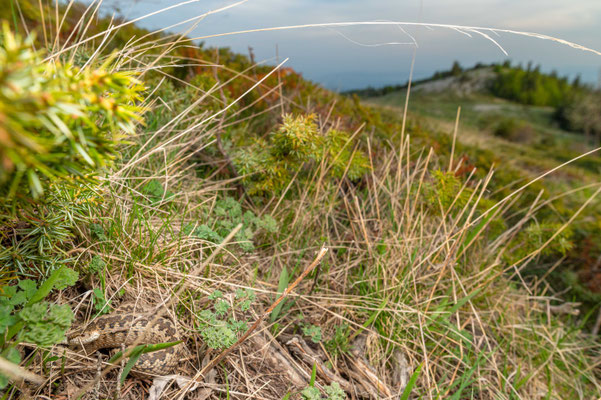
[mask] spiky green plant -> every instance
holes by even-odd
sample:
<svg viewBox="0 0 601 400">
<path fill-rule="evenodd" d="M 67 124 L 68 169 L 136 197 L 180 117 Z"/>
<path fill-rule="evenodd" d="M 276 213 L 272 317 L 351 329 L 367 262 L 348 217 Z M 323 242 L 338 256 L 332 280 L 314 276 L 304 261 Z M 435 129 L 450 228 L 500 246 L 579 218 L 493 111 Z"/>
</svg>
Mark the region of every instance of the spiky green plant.
<svg viewBox="0 0 601 400">
<path fill-rule="evenodd" d="M 72 182 L 81 178 L 88 178 L 100 169 L 110 164 L 116 153 L 117 146 L 127 133 L 132 133 L 136 122 L 140 120 L 141 107 L 137 104 L 143 87 L 130 72 L 110 71 L 112 59 L 108 59 L 102 66 L 78 68 L 56 60 L 44 62 L 41 53 L 32 50 L 33 36 L 24 40 L 15 36 L 4 23 L 0 51 L 0 166 L 0 194 L 6 198 L 12 198 L 16 195 L 40 197 L 50 182 Z"/>
<path fill-rule="evenodd" d="M 60 245 L 71 239 L 74 226 L 82 221 L 92 206 L 96 207 L 100 200 L 96 176 L 116 158 L 118 146 L 141 119 L 141 92 L 144 88 L 131 72 L 114 72 L 112 57 L 96 68 L 93 63 L 86 67 L 78 68 L 55 59 L 44 61 L 41 53 L 33 50 L 33 36 L 24 39 L 14 35 L 4 23 L 0 43 L 0 210 L 0 260 L 6 270 L 29 276 L 46 275 L 69 258 Z"/>
<path fill-rule="evenodd" d="M 369 168 L 369 162 L 365 154 L 360 151 L 353 152 L 353 147 L 350 136 L 344 131 L 332 129 L 324 133 L 320 132 L 313 115 L 286 115 L 283 122 L 275 132 L 271 133 L 267 139 L 258 139 L 251 145 L 237 151 L 233 159 L 239 172 L 244 176 L 243 181 L 251 194 L 260 194 L 273 192 L 278 193 L 286 187 L 294 175 L 299 174 L 301 178 L 307 178 L 312 176 L 316 167 L 323 159 L 327 169 L 326 179 L 341 178 L 345 173 L 351 179 L 357 179 L 367 172 Z"/>
</svg>

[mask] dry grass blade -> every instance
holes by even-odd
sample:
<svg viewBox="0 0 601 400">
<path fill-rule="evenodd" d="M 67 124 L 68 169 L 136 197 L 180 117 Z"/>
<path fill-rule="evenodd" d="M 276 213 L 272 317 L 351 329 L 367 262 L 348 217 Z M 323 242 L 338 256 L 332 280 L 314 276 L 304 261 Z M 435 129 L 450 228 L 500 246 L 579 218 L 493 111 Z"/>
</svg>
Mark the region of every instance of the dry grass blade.
<svg viewBox="0 0 601 400">
<path fill-rule="evenodd" d="M 45 381 L 43 378 L 37 375 L 32 373 L 16 364 L 9 361 L 2 357 L 0 357 L 0 373 L 10 378 L 15 381 L 28 381 L 37 384 L 41 384 Z"/>
<path fill-rule="evenodd" d="M 188 0 L 161 9 L 144 15 L 115 26 L 111 27 L 105 31 L 95 34 L 80 41 L 48 56 L 45 61 L 48 61 L 59 56 L 64 53 L 71 50 L 76 49 L 80 46 L 97 38 L 118 30 L 126 26 L 134 24 L 138 22 L 156 15 L 159 15 L 173 9 L 189 4 L 198 2 L 202 0 Z M 240 1 L 215 10 L 212 10 L 206 13 L 196 17 L 193 19 L 201 19 L 206 17 L 206 16 L 225 11 L 248 1 L 249 0 L 242 0 Z M 100 4 L 101 0 L 97 3 Z"/>
<path fill-rule="evenodd" d="M 529 37 L 556 42 L 576 49 L 592 53 L 601 56 L 601 51 L 556 37 L 532 32 L 504 29 L 487 27 L 465 26 L 461 25 L 395 21 L 357 21 L 355 22 L 339 22 L 293 25 L 253 29 L 218 34 L 206 35 L 192 38 L 189 40 L 202 40 L 211 38 L 262 32 L 316 28 L 346 27 L 359 26 L 384 26 L 423 27 L 449 29 L 457 31 L 462 31 L 473 32 L 481 35 L 496 45 L 507 56 L 507 52 L 498 43 L 483 32 L 506 33 L 520 36 Z"/>
</svg>

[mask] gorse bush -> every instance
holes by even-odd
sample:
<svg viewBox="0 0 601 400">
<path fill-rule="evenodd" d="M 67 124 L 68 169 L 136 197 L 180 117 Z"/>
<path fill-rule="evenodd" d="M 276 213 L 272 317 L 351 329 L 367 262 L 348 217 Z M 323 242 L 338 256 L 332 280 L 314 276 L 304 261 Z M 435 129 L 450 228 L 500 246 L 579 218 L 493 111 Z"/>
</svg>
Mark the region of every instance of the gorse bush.
<svg viewBox="0 0 601 400">
<path fill-rule="evenodd" d="M 49 183 L 60 179 L 66 182 L 79 178 L 89 177 L 99 169 L 108 165 L 116 153 L 116 147 L 123 138 L 123 134 L 132 133 L 136 121 L 140 120 L 141 108 L 135 103 L 141 99 L 140 95 L 143 88 L 130 72 L 109 72 L 112 61 L 111 57 L 99 68 L 88 67 L 81 69 L 59 61 L 43 62 L 40 54 L 32 49 L 33 37 L 23 40 L 13 35 L 5 23 L 0 48 L 0 152 L 0 194 L 6 198 L 30 193 L 34 198 L 39 197 Z"/>
<path fill-rule="evenodd" d="M 22 357 L 16 345 L 25 341 L 44 349 L 61 342 L 73 319 L 73 314 L 68 304 L 58 305 L 45 300 L 50 293 L 74 285 L 79 273 L 65 266 L 73 261 L 64 246 L 73 245 L 78 225 L 86 221 L 92 210 L 102 202 L 98 181 L 93 177 L 104 168 L 110 166 L 117 154 L 117 147 L 141 119 L 142 108 L 138 105 L 143 88 L 132 73 L 111 71 L 115 65 L 110 56 L 101 67 L 90 66 L 79 68 L 59 60 L 44 61 L 41 53 L 33 50 L 33 36 L 23 40 L 4 24 L 0 41 L 0 211 L 0 261 L 2 268 L 0 287 L 0 355 L 13 362 L 19 363 Z M 48 277 L 41 284 L 23 277 Z M 0 387 L 6 386 L 8 380 L 0 375 Z"/>
<path fill-rule="evenodd" d="M 332 129 L 322 134 L 316 124 L 314 115 L 302 116 L 286 115 L 279 129 L 265 138 L 256 139 L 254 143 L 239 149 L 234 155 L 233 160 L 250 194 L 280 193 L 297 173 L 303 179 L 311 178 L 315 172 L 315 168 L 320 162 L 325 161 L 327 168 L 327 178 L 342 178 L 346 172 L 347 177 L 352 180 L 359 179 L 369 168 L 369 161 L 364 153 L 360 151 L 355 151 L 348 133 L 338 130 Z"/>
<path fill-rule="evenodd" d="M 463 207 L 467 202 L 469 198 L 466 192 L 460 193 L 462 183 L 460 179 L 455 176 L 452 172 L 444 172 L 440 170 L 434 170 L 432 173 L 432 181 L 426 186 L 427 202 L 435 209 L 439 209 L 441 206 L 443 211 L 446 211 L 453 203 L 457 203 L 457 208 Z M 459 198 L 455 199 L 459 195 Z"/>
</svg>

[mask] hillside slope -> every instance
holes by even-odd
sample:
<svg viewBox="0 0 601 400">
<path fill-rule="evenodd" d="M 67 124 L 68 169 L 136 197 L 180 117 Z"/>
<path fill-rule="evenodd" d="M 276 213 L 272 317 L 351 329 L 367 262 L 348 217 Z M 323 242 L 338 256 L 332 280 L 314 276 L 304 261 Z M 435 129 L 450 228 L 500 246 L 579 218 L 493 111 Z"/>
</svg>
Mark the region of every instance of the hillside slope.
<svg viewBox="0 0 601 400">
<path fill-rule="evenodd" d="M 601 346 L 574 305 L 549 287 L 547 277 L 572 255 L 578 233 L 567 223 L 596 187 L 552 198 L 569 179 L 532 182 L 525 191 L 515 192 L 537 169 L 527 170 L 519 163 L 531 161 L 542 170 L 546 166 L 524 154 L 513 166 L 494 145 L 489 151 L 476 146 L 462 129 L 454 145 L 445 127 L 416 113 L 404 122 L 397 106 L 374 106 L 328 92 L 289 69 L 253 65 L 248 58 L 224 49 L 202 48 L 181 37 L 155 34 L 130 26 L 114 34 L 106 49 L 102 33 L 111 23 L 72 9 L 65 32 L 52 41 L 56 10 L 36 1 L 19 3 L 22 13 L 9 15 L 1 46 L 0 81 L 0 132 L 8 132 L 10 140 L 0 141 L 0 155 L 6 167 L 0 182 L 0 261 L 0 354 L 13 364 L 0 364 L 0 390 L 6 399 L 26 397 L 141 399 L 158 387 L 152 376 L 128 374 L 140 351 L 164 350 L 137 329 L 123 330 L 137 338 L 122 345 L 131 349 L 129 363 L 109 360 L 108 351 L 91 354 L 81 349 L 83 340 L 97 340 L 92 328 L 105 315 L 121 319 L 134 305 L 131 320 L 146 321 L 149 315 L 174 324 L 179 334 L 161 338 L 186 350 L 172 372 L 197 379 L 202 385 L 195 390 L 171 384 L 162 394 L 164 399 L 199 398 L 325 399 L 360 398 L 544 399 L 601 397 Z M 37 30 L 37 41 L 22 42 L 9 31 L 25 32 L 20 20 Z M 560 172 L 595 177 L 579 163 Z M 537 280 L 522 273 L 531 267 L 546 268 Z M 519 152 L 515 144 L 499 139 L 511 152 Z M 41 55 L 31 51 L 32 46 L 49 49 Z M 13 1 L 3 2 L 4 9 L 15 9 Z"/>
<path fill-rule="evenodd" d="M 579 158 L 582 154 L 596 150 L 596 145 L 587 140 L 582 134 L 563 130 L 556 119 L 556 111 L 553 107 L 521 104 L 492 95 L 488 89 L 492 84 L 491 66 L 467 71 L 464 75 L 433 80 L 416 84 L 412 89 L 408 112 L 425 130 L 442 132 L 450 137 L 453 132 L 458 109 L 461 108 L 457 138 L 458 143 L 468 145 L 462 149 L 465 163 L 481 168 L 494 165 L 498 178 L 514 189 L 566 162 L 570 163 L 542 180 L 536 190 L 544 190 L 542 196 L 549 199 L 559 197 L 560 201 L 550 206 L 554 209 L 545 215 L 553 220 L 568 221 L 572 212 L 591 194 L 585 188 L 594 187 L 601 179 L 601 155 L 595 152 L 583 158 Z M 552 274 L 557 287 L 567 291 L 568 296 L 577 301 L 584 301 L 595 307 L 601 299 L 597 294 L 601 289 L 601 276 L 597 273 L 601 251 L 596 240 L 600 218 L 598 202 L 594 201 L 574 223 L 573 248 L 562 257 L 561 266 Z M 402 89 L 379 96 L 370 96 L 364 99 L 369 105 L 399 113 L 405 108 L 406 90 Z M 553 259 L 542 259 L 539 266 L 533 265 L 529 269 L 544 275 L 545 265 L 554 264 Z M 506 169 L 512 169 L 514 176 L 503 178 Z"/>
</svg>

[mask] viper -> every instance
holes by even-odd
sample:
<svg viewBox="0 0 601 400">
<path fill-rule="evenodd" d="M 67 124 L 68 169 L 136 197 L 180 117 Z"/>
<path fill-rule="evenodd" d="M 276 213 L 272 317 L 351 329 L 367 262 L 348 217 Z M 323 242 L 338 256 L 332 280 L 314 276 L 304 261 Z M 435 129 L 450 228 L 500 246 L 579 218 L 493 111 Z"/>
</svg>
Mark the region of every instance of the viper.
<svg viewBox="0 0 601 400">
<path fill-rule="evenodd" d="M 149 312 L 142 312 L 132 304 L 125 304 L 110 314 L 97 317 L 87 325 L 74 329 L 67 337 L 70 346 L 77 349 L 81 349 L 88 355 L 102 349 L 120 349 L 122 345 L 127 347 L 137 344 L 154 344 L 179 341 L 180 337 L 175 324 L 170 318 L 166 317 L 155 319 L 153 314 Z M 174 346 L 157 351 L 142 354 L 131 372 L 138 376 L 152 375 L 161 376 L 172 374 L 185 354 L 185 343 L 180 343 Z"/>
</svg>

